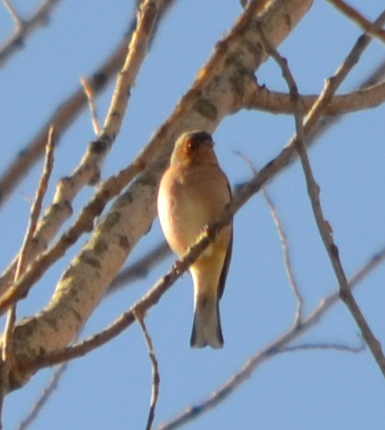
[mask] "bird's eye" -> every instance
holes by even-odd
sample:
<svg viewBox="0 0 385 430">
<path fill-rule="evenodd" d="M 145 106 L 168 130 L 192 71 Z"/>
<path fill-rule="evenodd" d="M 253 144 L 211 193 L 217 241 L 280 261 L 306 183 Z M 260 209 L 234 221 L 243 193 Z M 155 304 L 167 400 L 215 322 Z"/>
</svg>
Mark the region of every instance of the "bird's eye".
<svg viewBox="0 0 385 430">
<path fill-rule="evenodd" d="M 198 143 L 192 140 L 190 140 L 189 142 L 188 140 L 187 147 L 190 150 L 194 150 L 196 149 L 198 145 L 196 144 Z"/>
</svg>

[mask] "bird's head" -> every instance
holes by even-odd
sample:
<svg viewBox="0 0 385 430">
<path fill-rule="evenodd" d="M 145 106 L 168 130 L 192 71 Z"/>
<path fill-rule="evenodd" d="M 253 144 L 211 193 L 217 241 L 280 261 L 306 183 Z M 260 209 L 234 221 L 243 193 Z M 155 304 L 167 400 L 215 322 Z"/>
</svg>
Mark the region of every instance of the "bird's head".
<svg viewBox="0 0 385 430">
<path fill-rule="evenodd" d="M 171 156 L 170 164 L 183 163 L 189 164 L 194 163 L 208 163 L 217 162 L 215 154 L 213 150 L 214 142 L 210 134 L 204 131 L 193 131 L 184 133 L 178 138 L 175 144 L 173 152 Z"/>
</svg>

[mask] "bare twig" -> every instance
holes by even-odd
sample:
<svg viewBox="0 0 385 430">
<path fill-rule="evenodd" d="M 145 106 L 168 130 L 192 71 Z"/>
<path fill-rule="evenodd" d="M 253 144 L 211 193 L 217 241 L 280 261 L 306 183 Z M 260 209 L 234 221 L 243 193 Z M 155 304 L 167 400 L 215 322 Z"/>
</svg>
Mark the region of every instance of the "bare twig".
<svg viewBox="0 0 385 430">
<path fill-rule="evenodd" d="M 106 116 L 101 135 L 99 136 L 98 140 L 103 141 L 113 141 L 119 132 L 127 108 L 131 90 L 147 52 L 153 33 L 155 25 L 162 2 L 162 0 L 144 0 L 138 12 L 137 20 L 138 24 L 130 42 L 125 62 L 119 74 L 109 109 Z"/>
<path fill-rule="evenodd" d="M 21 29 L 23 26 L 23 21 L 20 17 L 12 3 L 8 0 L 2 0 L 4 5 L 7 9 L 10 15 L 14 21 L 16 26 L 16 31 L 21 30 Z"/>
<path fill-rule="evenodd" d="M 42 202 L 46 193 L 53 167 L 56 132 L 56 128 L 52 126 L 50 127 L 46 149 L 46 155 L 45 162 L 34 201 L 31 207 L 31 212 L 27 229 L 19 255 L 18 255 L 16 268 L 14 276 L 14 282 L 18 281 L 25 269 L 29 263 L 28 257 L 28 253 L 31 243 L 41 211 L 42 206 Z M 3 360 L 9 359 L 10 337 L 12 333 L 14 324 L 16 317 L 14 303 L 10 308 L 4 333 L 4 339 L 2 355 Z"/>
<path fill-rule="evenodd" d="M 55 140 L 55 127 L 51 126 L 46 147 L 46 156 L 43 171 L 39 182 L 34 201 L 31 208 L 31 212 L 27 229 L 18 258 L 15 274 L 15 283 L 18 279 L 28 263 L 26 256 L 41 212 L 42 202 L 44 198 L 53 166 L 53 159 Z M 0 416 L 1 418 L 2 405 L 5 393 L 8 389 L 7 382 L 9 378 L 9 372 L 12 364 L 12 336 L 16 319 L 16 305 L 14 302 L 8 311 L 7 318 L 4 330 L 2 348 L 2 365 L 1 369 L 2 379 L 2 393 L 0 401 Z"/>
<path fill-rule="evenodd" d="M 284 77 L 287 81 L 295 110 L 295 118 L 297 137 L 297 148 L 305 176 L 310 200 L 317 226 L 340 287 L 340 296 L 347 306 L 361 331 L 363 337 L 368 345 L 377 364 L 385 377 L 385 357 L 382 351 L 381 345 L 372 332 L 364 316 L 360 310 L 350 290 L 346 276 L 339 255 L 339 251 L 337 246 L 334 241 L 331 227 L 324 217 L 319 195 L 320 193 L 320 188 L 314 177 L 307 154 L 305 141 L 305 137 L 299 93 L 294 79 L 285 60 L 270 46 L 271 54 L 281 68 Z M 321 106 L 327 99 L 329 101 L 358 59 L 358 57 L 350 56 L 339 69 L 332 79 L 327 80 L 324 88 L 314 106 Z M 317 108 L 313 108 L 305 119 L 305 123 L 311 119 L 312 113 Z M 377 20 L 375 25 L 380 25 Z"/>
<path fill-rule="evenodd" d="M 289 352 L 294 352 L 310 350 L 330 350 L 343 352 L 347 352 L 357 354 L 363 352 L 366 348 L 361 336 L 360 337 L 359 337 L 361 341 L 359 346 L 352 347 L 348 345 L 333 343 L 308 343 L 304 344 L 292 345 L 286 347 L 282 349 L 282 353 Z"/>
<path fill-rule="evenodd" d="M 304 140 L 300 137 L 298 140 L 299 143 L 298 148 L 299 154 L 305 175 L 310 199 L 318 228 L 336 276 L 340 286 L 340 295 L 341 299 L 347 306 L 361 331 L 362 335 L 369 347 L 384 377 L 385 377 L 385 357 L 382 350 L 380 342 L 376 339 L 365 318 L 357 304 L 350 290 L 348 283 L 339 255 L 339 251 L 334 241 L 331 227 L 324 217 L 320 200 L 320 188 L 315 180 L 307 154 Z M 333 86 L 330 79 L 326 84 L 324 94 L 319 97 L 325 96 L 328 91 L 332 92 L 336 90 Z"/>
<path fill-rule="evenodd" d="M 283 253 L 284 265 L 289 284 L 295 296 L 297 304 L 297 308 L 295 313 L 294 322 L 295 325 L 300 323 L 302 318 L 303 300 L 298 287 L 293 271 L 291 262 L 289 245 L 281 220 L 273 202 L 268 193 L 265 186 L 260 189 L 267 204 L 271 214 L 279 236 Z M 239 152 L 235 153 L 239 155 L 247 162 L 255 177 L 257 176 L 258 172 L 249 159 Z"/>
<path fill-rule="evenodd" d="M 51 126 L 49 130 L 48 139 L 46 147 L 46 154 L 42 174 L 38 186 L 35 198 L 31 210 L 31 214 L 29 219 L 29 223 L 24 241 L 16 269 L 15 280 L 17 280 L 24 271 L 26 266 L 29 262 L 24 259 L 23 254 L 29 246 L 35 232 L 39 217 L 41 213 L 43 200 L 47 190 L 54 163 L 54 153 L 56 138 L 56 126 Z"/>
<path fill-rule="evenodd" d="M 81 76 L 80 81 L 82 86 L 87 97 L 89 109 L 90 110 L 91 120 L 95 135 L 96 135 L 100 134 L 101 128 L 98 117 L 96 108 L 93 88 L 90 86 L 86 78 L 82 77 Z"/>
<path fill-rule="evenodd" d="M 55 6 L 59 4 L 60 0 L 44 0 L 39 4 L 30 18 L 23 20 L 20 19 L 17 13 L 13 14 L 12 10 L 14 10 L 9 1 L 3 0 L 3 1 L 16 23 L 15 31 L 4 41 L 0 47 L 0 67 L 4 66 L 6 62 L 16 51 L 22 47 L 25 40 L 29 36 L 36 30 L 47 22 Z"/>
<path fill-rule="evenodd" d="M 58 387 L 59 382 L 67 370 L 69 363 L 67 362 L 63 362 L 52 372 L 51 378 L 47 385 L 46 385 L 28 413 L 20 422 L 16 430 L 26 430 L 36 419 L 39 415 L 42 410 L 47 404 L 54 392 Z M 74 341 L 78 340 L 78 335 Z M 79 336 L 81 332 L 80 330 Z"/>
<path fill-rule="evenodd" d="M 378 39 L 384 43 L 385 41 L 385 31 L 367 19 L 356 9 L 347 3 L 343 0 L 326 0 L 330 3 L 337 9 L 351 20 L 356 23 L 359 27 L 371 36 Z"/>
<path fill-rule="evenodd" d="M 306 135 L 309 129 L 314 129 L 322 113 L 332 99 L 336 90 L 354 66 L 356 65 L 364 51 L 372 40 L 370 36 L 364 34 L 360 36 L 345 60 L 339 68 L 337 73 L 329 80 L 329 86 L 325 87 L 320 96 L 307 114 L 304 124 L 304 129 Z M 379 18 L 375 21 L 376 25 L 382 25 L 385 21 L 385 13 L 382 13 Z"/>
<path fill-rule="evenodd" d="M 51 397 L 54 391 L 57 389 L 59 381 L 67 369 L 68 363 L 64 362 L 58 366 L 56 370 L 52 373 L 51 379 L 47 386 L 44 389 L 35 403 L 29 412 L 22 421 L 18 424 L 17 430 L 26 430 L 35 420 L 38 416 L 41 411 Z"/>
<path fill-rule="evenodd" d="M 303 305 L 303 299 L 296 281 L 293 271 L 291 262 L 289 245 L 281 220 L 275 207 L 270 197 L 265 188 L 263 188 L 262 191 L 263 196 L 268 206 L 277 229 L 278 234 L 281 244 L 283 255 L 284 265 L 289 284 L 293 292 L 297 302 L 297 306 L 294 318 L 294 325 L 300 324 L 302 319 Z"/>
<path fill-rule="evenodd" d="M 379 100 L 382 99 L 385 94 L 385 83 L 383 81 L 385 74 L 385 61 L 383 61 L 365 78 L 361 82 L 357 87 L 359 89 L 346 95 L 335 95 L 328 106 L 328 110 L 333 103 L 341 97 L 345 97 L 348 99 L 351 95 L 353 96 L 352 100 L 345 100 L 350 106 L 359 107 L 357 103 L 361 98 L 367 102 L 369 102 L 366 108 L 372 108 L 384 102 Z M 341 113 L 325 118 L 322 118 L 313 132 L 309 136 L 308 144 L 317 140 L 328 130 L 345 118 L 345 114 Z M 314 99 L 311 104 L 314 104 Z"/>
<path fill-rule="evenodd" d="M 41 211 L 42 206 L 42 202 L 46 193 L 50 176 L 53 168 L 54 152 L 56 128 L 53 125 L 50 129 L 46 149 L 46 155 L 45 162 L 34 201 L 31 207 L 31 212 L 27 229 L 18 258 L 15 274 L 14 282 L 17 282 L 19 278 L 24 271 L 29 262 L 26 257 Z M 2 361 L 9 361 L 11 358 L 11 338 L 16 318 L 16 313 L 15 304 L 13 304 L 9 310 L 3 337 Z"/>
<path fill-rule="evenodd" d="M 149 357 L 151 365 L 152 371 L 152 383 L 151 385 L 152 389 L 151 394 L 150 407 L 146 426 L 146 430 L 151 430 L 152 424 L 154 420 L 155 416 L 155 411 L 159 393 L 160 379 L 158 363 L 152 341 L 145 324 L 143 318 L 143 316 L 139 314 L 134 310 L 134 314 L 142 331 L 147 347 Z"/>
</svg>

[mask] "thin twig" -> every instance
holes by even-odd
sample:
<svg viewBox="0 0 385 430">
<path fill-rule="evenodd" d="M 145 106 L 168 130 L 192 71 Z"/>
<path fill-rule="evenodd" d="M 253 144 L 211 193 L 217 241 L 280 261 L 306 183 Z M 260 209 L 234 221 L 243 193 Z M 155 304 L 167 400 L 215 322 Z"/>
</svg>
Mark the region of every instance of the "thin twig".
<svg viewBox="0 0 385 430">
<path fill-rule="evenodd" d="M 12 3 L 8 0 L 2 0 L 10 15 L 14 21 L 16 26 L 16 31 L 23 27 L 23 21 L 20 17 Z"/>
<path fill-rule="evenodd" d="M 46 147 L 46 157 L 41 177 L 39 182 L 34 201 L 32 205 L 27 230 L 20 250 L 15 273 L 14 279 L 15 283 L 21 275 L 28 263 L 26 256 L 41 212 L 42 202 L 44 198 L 53 166 L 53 159 L 55 140 L 55 127 L 51 126 Z M 12 338 L 16 317 L 16 303 L 13 303 L 8 311 L 3 335 L 2 352 L 2 364 L 1 371 L 2 377 L 0 407 L 0 418 L 2 415 L 2 409 L 4 396 L 8 389 L 7 382 L 9 378 L 9 374 L 12 364 Z"/>
<path fill-rule="evenodd" d="M 26 430 L 35 420 L 39 415 L 41 411 L 51 397 L 54 391 L 57 389 L 59 381 L 67 369 L 69 363 L 65 362 L 58 366 L 56 370 L 54 371 L 48 384 L 44 389 L 29 412 L 18 425 L 17 430 Z"/>
<path fill-rule="evenodd" d="M 299 93 L 294 79 L 291 73 L 286 60 L 281 57 L 276 50 L 270 46 L 269 49 L 272 56 L 277 62 L 282 69 L 282 73 L 288 85 L 295 109 L 295 120 L 297 136 L 297 148 L 305 176 L 311 205 L 318 229 L 340 287 L 340 295 L 341 299 L 347 306 L 361 331 L 362 335 L 369 347 L 384 377 L 385 377 L 385 357 L 382 351 L 381 345 L 374 335 L 353 296 L 349 287 L 346 275 L 339 257 L 339 251 L 337 246 L 334 241 L 331 227 L 324 217 L 322 207 L 320 200 L 320 188 L 315 179 L 312 171 L 306 148 L 304 128 L 302 118 L 302 112 Z M 327 81 L 315 105 L 321 105 L 331 98 L 355 63 L 353 64 L 346 61 L 332 78 Z M 305 124 L 311 117 L 312 109 L 305 119 Z"/>
<path fill-rule="evenodd" d="M 268 193 L 266 187 L 262 187 L 261 191 L 272 216 L 281 244 L 283 255 L 284 266 L 290 287 L 292 290 L 296 299 L 297 305 L 294 320 L 294 324 L 300 324 L 302 318 L 303 300 L 297 284 L 292 267 L 289 245 L 281 220 L 273 202 Z M 258 175 L 258 171 L 254 166 L 249 159 L 239 152 L 236 151 L 236 154 L 240 155 L 248 164 L 255 177 Z"/>
<path fill-rule="evenodd" d="M 18 260 L 15 275 L 15 282 L 24 271 L 27 264 L 29 263 L 24 256 L 30 244 L 36 229 L 37 224 L 41 213 L 43 200 L 46 194 L 54 163 L 54 152 L 56 140 L 56 126 L 50 126 L 46 148 L 45 160 L 41 176 L 33 203 L 31 207 L 31 212 L 28 225 L 27 230 Z"/>
<path fill-rule="evenodd" d="M 145 57 L 152 38 L 162 1 L 160 0 L 144 0 L 137 13 L 137 19 L 138 23 L 129 45 L 125 62 L 118 76 L 113 95 L 103 126 L 102 132 L 99 139 L 104 140 L 107 136 L 109 140 L 114 139 L 119 132 L 128 104 L 131 89 L 134 84 L 141 66 Z"/>
<path fill-rule="evenodd" d="M 283 353 L 288 352 L 294 352 L 312 350 L 330 350 L 343 352 L 347 352 L 357 354 L 362 352 L 366 349 L 365 346 L 365 342 L 363 342 L 361 335 L 360 338 L 361 342 L 358 346 L 354 347 L 347 345 L 335 343 L 310 343 L 295 345 L 291 345 L 281 349 Z"/>
<path fill-rule="evenodd" d="M 26 256 L 28 254 L 28 250 L 41 212 L 42 202 L 46 193 L 49 180 L 52 171 L 56 129 L 53 125 L 50 129 L 46 149 L 46 155 L 45 162 L 40 180 L 38 186 L 33 204 L 32 203 L 28 227 L 19 254 L 14 279 L 14 283 L 18 280 L 28 263 Z M 8 316 L 4 333 L 3 341 L 2 360 L 6 361 L 10 359 L 10 354 L 11 338 L 16 317 L 15 310 L 15 304 L 13 304 L 9 310 Z"/>
<path fill-rule="evenodd" d="M 95 135 L 99 134 L 101 130 L 101 128 L 98 117 L 95 103 L 94 92 L 92 86 L 90 85 L 85 77 L 81 77 L 80 80 L 82 86 L 87 97 L 88 104 L 90 112 L 92 125 L 94 130 Z"/>
<path fill-rule="evenodd" d="M 9 7 L 7 7 L 16 23 L 15 31 L 0 45 L 0 67 L 4 66 L 6 62 L 16 51 L 22 47 L 25 40 L 29 36 L 38 28 L 46 24 L 54 8 L 58 5 L 60 0 L 43 0 L 36 8 L 32 15 L 27 19 L 22 20 L 19 18 L 17 13 L 13 16 Z M 3 3 L 7 6 L 9 2 L 3 0 Z"/>
<path fill-rule="evenodd" d="M 42 173 L 31 209 L 27 230 L 19 254 L 14 279 L 16 283 L 24 271 L 29 262 L 26 257 L 28 254 L 28 249 L 32 240 L 41 211 L 42 206 L 42 202 L 46 193 L 53 166 L 56 130 L 54 126 L 52 126 L 49 131 L 48 139 L 46 147 L 46 154 L 45 161 Z M 5 362 L 11 360 L 11 339 L 16 318 L 16 304 L 12 304 L 8 313 L 3 338 L 2 360 Z"/>
<path fill-rule="evenodd" d="M 69 365 L 69 362 L 63 362 L 54 370 L 48 383 L 44 388 L 40 394 L 30 410 L 24 418 L 20 422 L 16 430 L 25 430 L 35 421 L 39 414 L 47 404 L 54 392 L 58 387 L 59 382 L 67 370 Z M 73 341 L 73 342 L 77 341 L 82 331 L 80 329 L 79 333 Z"/>
<path fill-rule="evenodd" d="M 378 39 L 384 43 L 385 41 L 385 31 L 377 26 L 369 20 L 362 15 L 359 11 L 344 1 L 342 0 L 326 0 L 330 3 L 337 9 L 354 22 L 363 30 L 369 34 L 373 37 Z"/>
<path fill-rule="evenodd" d="M 143 316 L 134 310 L 134 314 L 142 331 L 146 344 L 151 365 L 152 371 L 151 397 L 150 404 L 149 412 L 146 426 L 146 430 L 150 430 L 155 417 L 155 411 L 157 403 L 159 393 L 160 379 L 158 363 L 152 341 L 144 322 Z"/>
<path fill-rule="evenodd" d="M 325 114 L 328 114 L 329 110 L 335 103 L 338 104 L 339 99 L 345 100 L 346 104 L 346 111 L 344 108 L 342 113 L 337 111 L 329 116 L 321 118 L 314 130 L 309 135 L 306 142 L 309 147 L 323 136 L 326 132 L 339 123 L 346 117 L 347 112 L 375 107 L 382 102 L 376 96 L 382 97 L 385 86 L 383 82 L 379 82 L 384 78 L 385 72 L 385 61 L 383 61 L 355 88 L 359 88 L 355 91 L 345 95 L 335 95 L 326 109 Z M 371 101 L 365 108 L 364 103 L 355 103 L 361 96 L 372 101 L 376 100 L 372 105 Z M 314 100 L 307 100 L 312 106 L 316 100 L 318 96 L 309 96 Z M 348 109 L 348 106 L 354 106 L 352 110 Z M 305 112 L 310 109 L 310 107 L 306 108 L 304 107 Z M 293 114 L 293 108 L 289 111 Z M 287 95 L 285 93 L 285 104 Z M 369 92 L 371 94 L 364 95 Z"/>
<path fill-rule="evenodd" d="M 263 188 L 262 191 L 263 196 L 268 206 L 277 229 L 278 234 L 281 244 L 283 255 L 284 265 L 289 284 L 295 296 L 297 305 L 294 320 L 294 325 L 300 324 L 302 319 L 303 305 L 303 299 L 298 286 L 293 272 L 290 254 L 289 244 L 283 227 L 282 222 L 274 205 L 272 201 L 265 188 Z"/>
</svg>

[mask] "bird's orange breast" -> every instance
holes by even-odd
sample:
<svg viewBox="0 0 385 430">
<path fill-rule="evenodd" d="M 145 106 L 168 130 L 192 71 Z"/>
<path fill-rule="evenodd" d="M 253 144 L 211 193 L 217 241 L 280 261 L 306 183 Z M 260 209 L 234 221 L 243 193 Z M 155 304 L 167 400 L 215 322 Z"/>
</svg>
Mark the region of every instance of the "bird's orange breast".
<svg viewBox="0 0 385 430">
<path fill-rule="evenodd" d="M 188 247 L 195 243 L 203 228 L 214 221 L 218 217 L 230 200 L 230 192 L 227 185 L 227 180 L 220 168 L 212 165 L 206 166 L 196 166 L 192 169 L 183 168 L 180 164 L 169 168 L 162 179 L 158 199 L 158 207 L 159 217 L 167 240 L 174 251 L 179 255 L 184 254 Z"/>
</svg>

